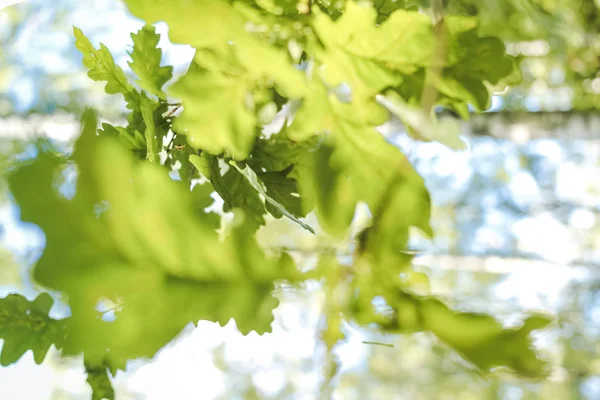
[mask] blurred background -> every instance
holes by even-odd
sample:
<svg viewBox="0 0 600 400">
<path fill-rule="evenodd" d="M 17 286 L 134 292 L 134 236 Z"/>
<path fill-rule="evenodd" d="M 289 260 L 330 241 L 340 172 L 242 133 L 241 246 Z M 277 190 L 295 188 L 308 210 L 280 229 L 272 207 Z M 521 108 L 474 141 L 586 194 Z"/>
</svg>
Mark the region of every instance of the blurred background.
<svg viewBox="0 0 600 400">
<path fill-rule="evenodd" d="M 535 383 L 506 375 L 483 376 L 429 335 L 391 336 L 347 326 L 348 338 L 336 351 L 342 366 L 334 381 L 336 399 L 509 399 L 600 399 L 600 0 L 449 0 L 448 12 L 479 15 L 482 35 L 499 35 L 521 66 L 522 83 L 495 94 L 490 110 L 463 123 L 462 131 L 470 149 L 456 153 L 434 143 L 416 143 L 407 139 L 400 126 L 391 125 L 385 135 L 404 150 L 423 176 L 434 200 L 433 225 L 437 236 L 433 242 L 414 239 L 417 268 L 431 275 L 432 291 L 460 309 L 491 312 L 510 326 L 527 310 L 549 311 L 557 317 L 553 327 L 538 334 L 535 342 L 553 366 L 549 379 Z M 106 44 L 125 71 L 131 40 L 129 34 L 142 26 L 118 0 L 0 0 L 0 170 L 6 171 L 14 154 L 27 155 L 31 140 L 44 137 L 67 146 L 78 133 L 77 115 L 88 105 L 95 106 L 106 119 L 121 119 L 125 106 L 103 92 L 102 85 L 88 79 L 72 37 L 72 25 L 77 25 L 96 43 Z M 318 337 L 323 296 L 316 284 L 301 292 L 283 287 L 277 291 L 281 301 L 272 335 L 242 337 L 231 323 L 223 328 L 207 322 L 185 330 L 180 337 L 151 360 L 132 363 L 127 373 L 120 372 L 113 381 L 119 399 L 317 399 L 322 369 Z M 90 396 L 81 361 L 61 358 L 52 350 L 43 365 L 36 366 L 29 352 L 15 365 L 0 369 L 0 399 L 84 399 Z M 43 251 L 44 237 L 38 228 L 20 223 L 4 181 L 0 181 L 0 296 L 16 291 L 31 296 L 40 290 L 30 284 L 28 270 Z M 279 220 L 259 233 L 265 241 L 293 239 L 304 262 L 315 261 L 312 250 L 327 238 L 306 236 Z M 165 38 L 161 43 L 166 64 L 174 65 L 177 73 L 185 70 L 192 56 L 191 48 L 171 45 Z M 167 27 L 159 24 L 158 32 L 167 33 Z M 66 311 L 56 306 L 55 315 Z"/>
</svg>

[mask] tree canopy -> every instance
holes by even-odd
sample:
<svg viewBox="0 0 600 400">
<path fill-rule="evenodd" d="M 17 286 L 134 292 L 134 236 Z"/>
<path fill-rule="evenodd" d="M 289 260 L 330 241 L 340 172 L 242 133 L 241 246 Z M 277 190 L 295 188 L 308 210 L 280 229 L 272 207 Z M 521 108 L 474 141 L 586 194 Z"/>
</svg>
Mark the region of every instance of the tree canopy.
<svg viewBox="0 0 600 400">
<path fill-rule="evenodd" d="M 51 344 L 67 355 L 83 355 L 94 399 L 115 398 L 108 375 L 127 368 L 127 361 L 152 357 L 189 324 L 204 320 L 225 324 L 233 319 L 241 333 L 268 333 L 278 301 L 273 292 L 280 285 L 319 281 L 326 290 L 326 325 L 320 336 L 329 352 L 344 338 L 343 322 L 394 333 L 431 332 L 479 370 L 488 372 L 504 368 L 527 378 L 540 378 L 548 372 L 546 363 L 535 354 L 530 333 L 550 324 L 550 316 L 532 313 L 517 326 L 508 329 L 491 315 L 455 310 L 429 293 L 427 276 L 412 267 L 411 237 L 416 234 L 432 238 L 430 196 L 423 180 L 400 149 L 382 136 L 379 127 L 391 119 L 400 120 L 414 140 L 435 141 L 455 150 L 464 148 L 456 122 L 435 114 L 442 107 L 467 120 L 472 110 L 484 111 L 490 107 L 492 93 L 520 82 L 522 57 L 507 54 L 506 41 L 548 35 L 521 18 L 544 18 L 551 5 L 536 5 L 533 14 L 521 12 L 527 2 L 409 1 L 342 2 L 273 0 L 125 0 L 128 10 L 147 24 L 131 36 L 129 71 L 122 70 L 105 44 L 92 42 L 80 28 L 74 27 L 74 45 L 81 54 L 89 78 L 103 85 L 107 96 L 122 97 L 128 109 L 124 124 L 99 123 L 103 110 L 83 112 L 81 134 L 71 151 L 60 151 L 50 143 L 38 144 L 36 156 L 14 165 L 7 178 L 22 220 L 36 225 L 45 232 L 45 249 L 33 272 L 34 281 L 70 307 L 70 316 L 61 320 L 49 317 L 52 297 L 44 291 L 34 301 L 13 293 L 0 301 L 1 365 L 12 364 L 29 349 L 40 363 Z M 343 245 L 351 256 L 341 257 L 336 246 L 324 248 L 316 264 L 301 269 L 293 252 L 258 241 L 256 233 L 275 219 L 287 218 L 300 231 L 325 233 L 331 241 Z M 175 74 L 172 66 L 164 65 L 154 23 L 166 22 L 171 43 L 190 45 L 196 51 L 187 71 Z M 490 16 L 494 3 L 517 28 L 498 30 Z M 577 75 L 589 79 L 595 61 L 580 55 L 588 62 Z M 335 375 L 335 360 L 325 375 Z M 582 108 L 594 106 L 593 95 Z"/>
</svg>

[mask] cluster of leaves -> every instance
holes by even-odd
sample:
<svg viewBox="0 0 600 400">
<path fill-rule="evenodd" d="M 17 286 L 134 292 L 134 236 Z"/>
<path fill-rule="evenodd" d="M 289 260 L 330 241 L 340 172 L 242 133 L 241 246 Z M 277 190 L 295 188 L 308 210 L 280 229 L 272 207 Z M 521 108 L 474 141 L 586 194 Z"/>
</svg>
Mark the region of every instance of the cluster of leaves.
<svg viewBox="0 0 600 400">
<path fill-rule="evenodd" d="M 568 88 L 571 99 L 570 108 L 577 110 L 597 110 L 600 106 L 600 93 L 592 88 L 590 83 L 600 76 L 600 4 L 594 0 L 551 0 L 541 1 L 519 0 L 448 0 L 447 12 L 455 14 L 476 16 L 479 21 L 479 32 L 483 34 L 492 34 L 506 41 L 517 45 L 521 42 L 532 42 L 545 47 L 533 53 L 523 54 L 517 50 L 517 60 L 523 72 L 523 79 L 517 90 L 512 90 L 506 100 L 505 110 L 526 109 L 524 98 L 530 93 L 537 97 L 551 96 L 553 92 L 538 93 L 542 84 L 552 89 Z M 544 99 L 538 99 L 544 108 Z"/>
<path fill-rule="evenodd" d="M 75 37 L 90 79 L 106 83 L 106 93 L 124 96 L 129 112 L 126 127 L 104 123 L 99 131 L 93 113 L 85 113 L 82 133 L 68 158 L 45 152 L 10 176 L 10 188 L 21 209 L 21 220 L 37 224 L 46 234 L 46 248 L 33 273 L 36 282 L 66 295 L 73 315 L 62 322 L 62 335 L 43 336 L 67 354 L 83 354 L 95 398 L 113 397 L 106 372 L 126 368 L 127 360 L 152 356 L 189 324 L 203 319 L 224 324 L 233 318 L 241 332 L 269 332 L 276 301 L 271 292 L 278 281 L 323 280 L 330 296 L 341 286 L 346 295 L 343 300 L 330 302 L 325 340 L 330 349 L 343 337 L 342 320 L 393 332 L 431 331 L 484 371 L 503 366 L 527 376 L 541 375 L 545 367 L 532 350 L 529 333 L 549 322 L 542 316 L 530 317 L 520 329 L 506 330 L 492 317 L 455 311 L 416 289 L 425 278 L 411 269 L 411 255 L 405 252 L 412 227 L 431 237 L 429 196 L 423 181 L 403 154 L 376 130 L 392 113 L 403 120 L 417 138 L 459 145 L 452 132 L 444 132 L 432 114 L 433 106 L 441 104 L 468 118 L 468 104 L 483 110 L 490 101 L 488 87 L 513 73 L 513 64 L 499 39 L 477 36 L 477 20 L 465 17 L 432 18 L 421 11 L 403 9 L 411 2 L 330 5 L 281 0 L 242 1 L 126 0 L 131 12 L 149 23 L 133 36 L 130 67 L 139 80 L 131 84 L 104 44 L 97 48 L 75 27 Z M 287 217 L 309 231 L 315 230 L 301 219 L 315 211 L 321 231 L 357 242 L 351 265 L 341 265 L 327 253 L 314 271 L 300 272 L 286 252 L 269 256 L 257 244 L 254 233 L 271 218 Z M 171 42 L 189 44 L 197 51 L 189 70 L 164 90 L 172 75 L 172 67 L 162 66 L 159 39 L 151 23 L 166 21 Z M 9 316 L 0 320 L 0 337 L 10 339 L 23 309 L 0 307 Z M 368 227 L 355 235 L 350 227 L 358 204 L 367 204 L 372 218 Z M 22 354 L 34 332 L 20 335 L 25 342 L 5 341 L 8 363 Z M 70 173 L 77 175 L 75 196 L 60 194 L 60 178 Z M 234 213 L 228 224 L 209 210 L 215 193 L 223 200 L 223 211 Z M 262 132 L 277 111 L 286 118 L 278 132 L 268 135 Z M 31 306 L 45 315 L 48 307 Z"/>
</svg>

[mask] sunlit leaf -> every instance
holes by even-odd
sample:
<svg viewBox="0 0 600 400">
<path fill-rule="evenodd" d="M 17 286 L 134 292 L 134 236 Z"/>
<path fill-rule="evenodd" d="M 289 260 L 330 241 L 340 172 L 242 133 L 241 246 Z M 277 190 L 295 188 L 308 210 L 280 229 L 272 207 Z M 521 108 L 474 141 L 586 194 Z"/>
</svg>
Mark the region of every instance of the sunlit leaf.
<svg viewBox="0 0 600 400">
<path fill-rule="evenodd" d="M 44 285 L 68 294 L 72 312 L 65 349 L 69 353 L 84 352 L 90 361 L 107 359 L 110 365 L 123 365 L 127 359 L 151 356 L 177 334 L 186 324 L 200 320 L 215 321 L 225 325 L 232 317 L 240 330 L 245 333 L 254 330 L 260 333 L 271 330 L 272 310 L 278 303 L 271 295 L 274 279 L 296 279 L 295 269 L 284 256 L 281 262 L 264 256 L 246 224 L 234 226 L 225 240 L 221 239 L 211 223 L 204 223 L 197 218 L 192 197 L 158 167 L 148 163 L 136 164 L 122 147 L 112 139 L 94 135 L 95 119 L 88 114 L 83 134 L 77 143 L 74 155 L 80 173 L 75 197 L 69 200 L 60 196 L 54 189 L 53 178 L 62 161 L 42 152 L 32 164 L 20 169 L 10 177 L 11 189 L 21 209 L 21 219 L 39 225 L 46 235 L 46 248 L 34 271 L 35 279 Z M 106 299 L 118 304 L 120 308 L 115 321 L 103 321 L 96 310 L 99 303 Z"/>
<path fill-rule="evenodd" d="M 166 96 L 162 89 L 165 83 L 171 79 L 173 67 L 169 66 L 161 66 L 162 52 L 157 46 L 160 38 L 152 25 L 146 25 L 136 33 L 131 34 L 134 43 L 133 50 L 130 54 L 132 61 L 128 63 L 133 72 L 139 77 L 138 83 L 142 89 L 146 90 L 150 93 L 164 99 Z"/>
<path fill-rule="evenodd" d="M 430 21 L 425 15 L 402 10 L 395 11 L 381 26 L 375 26 L 376 14 L 375 8 L 359 5 L 353 2 L 349 2 L 343 15 L 335 22 L 322 13 L 318 13 L 313 24 L 318 36 L 325 46 L 324 51 L 316 51 L 316 57 L 324 66 L 324 76 L 327 83 L 334 86 L 344 83 L 350 86 L 352 93 L 352 101 L 360 103 L 380 92 L 386 87 L 399 85 L 404 75 L 413 73 L 419 67 L 428 65 L 432 62 L 433 42 L 433 35 Z"/>
<path fill-rule="evenodd" d="M 235 159 L 242 159 L 246 158 L 252 147 L 255 137 L 257 118 L 247 105 L 246 100 L 250 90 L 248 83 L 241 79 L 224 75 L 220 73 L 197 69 L 191 69 L 186 75 L 178 80 L 171 88 L 171 93 L 176 97 L 182 100 L 184 112 L 175 122 L 175 128 L 179 132 L 188 136 L 188 141 L 191 146 L 202 149 L 212 154 L 217 155 L 226 152 Z"/>
<path fill-rule="evenodd" d="M 430 294 L 429 277 L 412 267 L 413 253 L 407 250 L 414 228 L 431 239 L 431 200 L 425 184 L 404 154 L 377 129 L 392 116 L 400 118 L 413 138 L 440 142 L 453 149 L 464 148 L 456 121 L 437 120 L 433 113 L 435 106 L 449 107 L 466 119 L 472 106 L 481 111 L 488 106 L 492 88 L 518 75 L 501 39 L 480 36 L 478 19 L 455 14 L 432 18 L 431 5 L 421 0 L 312 2 L 281 0 L 234 1 L 210 0 L 125 0 L 130 12 L 147 23 L 133 37 L 130 66 L 139 79 L 135 88 L 104 44 L 96 47 L 75 27 L 75 44 L 91 79 L 104 83 L 107 94 L 121 94 L 127 107 L 126 127 L 104 123 L 99 131 L 93 113 L 85 113 L 83 131 L 71 155 L 58 154 L 48 143 L 38 149 L 38 155 L 13 170 L 8 182 L 23 221 L 38 225 L 46 236 L 44 252 L 32 271 L 35 282 L 65 296 L 73 316 L 60 322 L 47 317 L 52 298 L 43 294 L 32 303 L 14 294 L 0 301 L 0 337 L 5 340 L 0 363 L 12 363 L 30 348 L 39 363 L 52 343 L 67 355 L 82 353 L 94 399 L 115 398 L 109 377 L 135 358 L 152 357 L 189 324 L 203 319 L 224 325 L 233 319 L 241 332 L 269 332 L 277 301 L 272 292 L 279 282 L 291 283 L 310 277 L 322 280 L 325 294 L 323 326 L 319 335 L 332 359 L 334 347 L 343 339 L 346 319 L 391 333 L 431 332 L 483 371 L 507 368 L 523 376 L 540 377 L 546 372 L 544 363 L 534 354 L 530 333 L 548 324 L 546 316 L 530 316 L 521 327 L 507 329 L 492 316 L 455 311 Z M 351 255 L 339 262 L 336 247 L 323 249 L 319 264 L 302 275 L 286 253 L 267 256 L 256 241 L 257 230 L 273 220 L 264 216 L 286 217 L 314 232 L 302 219 L 314 211 L 329 240 L 348 245 Z M 174 68 L 163 66 L 158 34 L 151 23 L 166 22 L 171 42 L 190 46 L 196 51 L 188 70 L 164 91 Z M 338 369 L 332 361 L 324 376 L 330 381 Z M 66 174 L 73 193 L 66 195 L 64 190 Z M 446 4 L 449 15 L 455 4 Z"/>
<path fill-rule="evenodd" d="M 106 82 L 105 92 L 109 94 L 115 94 L 119 93 L 126 94 L 134 89 L 127 80 L 124 72 L 119 66 L 115 64 L 114 60 L 106 45 L 100 44 L 100 49 L 96 50 L 89 40 L 78 27 L 74 27 L 73 30 L 76 40 L 75 44 L 77 48 L 83 55 L 83 64 L 89 69 L 88 76 L 95 81 L 102 81 Z"/>
</svg>

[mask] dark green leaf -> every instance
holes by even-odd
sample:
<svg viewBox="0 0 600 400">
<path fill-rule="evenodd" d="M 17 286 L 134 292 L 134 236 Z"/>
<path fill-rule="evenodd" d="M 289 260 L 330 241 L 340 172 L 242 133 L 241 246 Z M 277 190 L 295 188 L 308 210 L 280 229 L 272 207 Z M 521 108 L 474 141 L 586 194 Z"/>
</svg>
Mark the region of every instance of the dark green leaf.
<svg viewBox="0 0 600 400">
<path fill-rule="evenodd" d="M 243 211 L 247 220 L 251 230 L 257 230 L 259 226 L 265 224 L 264 215 L 266 212 L 264 203 L 260 198 L 258 192 L 246 178 L 234 167 L 221 160 L 221 164 L 217 157 L 202 154 L 207 167 L 208 177 L 219 196 L 223 199 L 224 203 L 223 209 L 227 212 L 235 208 L 238 208 Z M 194 162 L 195 166 L 198 161 Z"/>
<path fill-rule="evenodd" d="M 105 399 L 110 400 L 114 400 L 115 396 L 113 387 L 107 373 L 108 367 L 102 364 L 98 365 L 92 364 L 85 362 L 85 368 L 87 376 L 87 381 L 92 389 L 92 400 L 101 400 Z"/>
<path fill-rule="evenodd" d="M 47 293 L 41 293 L 35 300 L 29 301 L 23 296 L 16 294 L 11 294 L 0 300 L 0 339 L 4 340 L 0 358 L 0 365 L 6 366 L 19 360 L 26 351 L 31 350 L 36 363 L 40 364 L 44 359 L 51 345 L 59 349 L 62 347 L 65 335 L 64 330 L 65 320 L 57 320 L 50 318 L 48 314 L 53 303 L 51 296 Z"/>
<path fill-rule="evenodd" d="M 445 22 L 451 45 L 448 56 L 450 65 L 444 71 L 442 77 L 434 82 L 438 90 L 448 97 L 472 104 L 479 110 L 485 110 L 489 104 L 489 91 L 484 83 L 496 84 L 503 78 L 512 74 L 515 66 L 511 58 L 506 55 L 503 42 L 497 38 L 490 37 L 480 38 L 477 34 L 477 23 L 475 19 L 457 16 L 447 17 Z"/>
<path fill-rule="evenodd" d="M 262 173 L 258 176 L 250 167 L 241 168 L 232 162 L 237 171 L 245 177 L 254 189 L 265 197 L 266 203 L 266 208 L 274 217 L 279 218 L 284 215 L 304 228 L 314 234 L 314 230 L 299 219 L 299 215 L 304 215 L 296 186 L 296 181 L 292 179 L 286 178 L 289 171 L 269 172 Z"/>
</svg>

